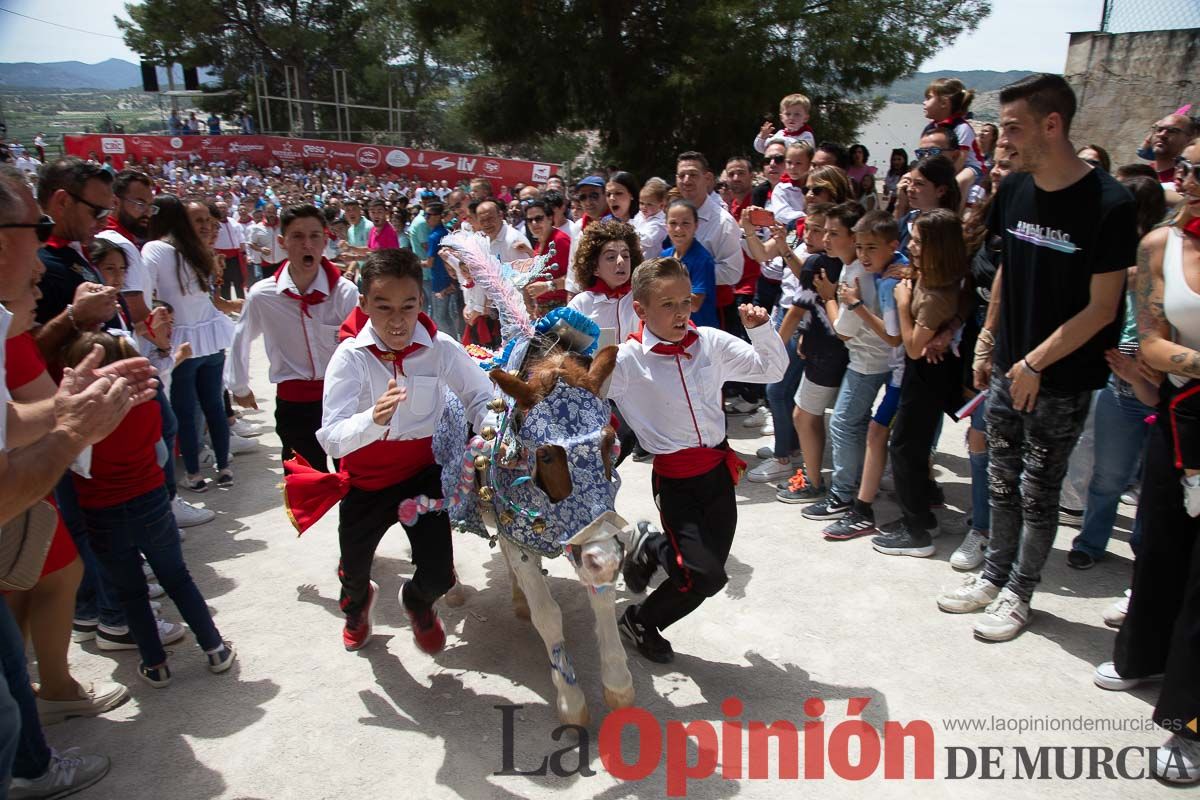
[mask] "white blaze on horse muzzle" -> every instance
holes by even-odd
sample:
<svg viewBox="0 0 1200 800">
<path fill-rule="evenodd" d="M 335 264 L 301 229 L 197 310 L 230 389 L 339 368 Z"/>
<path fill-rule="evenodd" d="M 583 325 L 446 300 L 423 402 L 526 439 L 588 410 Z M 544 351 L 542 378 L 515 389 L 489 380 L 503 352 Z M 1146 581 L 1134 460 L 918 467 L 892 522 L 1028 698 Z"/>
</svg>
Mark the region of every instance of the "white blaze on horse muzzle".
<svg viewBox="0 0 1200 800">
<path fill-rule="evenodd" d="M 622 535 L 628 528 L 628 522 L 614 511 L 606 511 L 565 542 L 565 550 L 580 576 L 589 587 L 601 590 L 615 583 L 624 559 L 624 547 Z"/>
</svg>

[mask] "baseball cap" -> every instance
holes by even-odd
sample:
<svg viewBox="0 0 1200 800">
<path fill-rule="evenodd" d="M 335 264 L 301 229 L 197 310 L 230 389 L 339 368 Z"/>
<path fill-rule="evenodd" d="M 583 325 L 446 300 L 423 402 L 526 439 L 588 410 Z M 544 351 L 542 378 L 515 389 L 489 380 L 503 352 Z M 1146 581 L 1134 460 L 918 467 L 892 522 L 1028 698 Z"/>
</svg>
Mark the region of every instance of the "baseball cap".
<svg viewBox="0 0 1200 800">
<path fill-rule="evenodd" d="M 426 190 L 421 192 L 420 197 L 421 200 L 432 200 L 439 199 L 438 195 L 434 192 L 430 190 Z"/>
<path fill-rule="evenodd" d="M 603 189 L 605 186 L 605 182 L 600 176 L 591 175 L 582 179 L 576 184 L 576 188 L 580 188 L 586 186 L 593 186 Z"/>
</svg>

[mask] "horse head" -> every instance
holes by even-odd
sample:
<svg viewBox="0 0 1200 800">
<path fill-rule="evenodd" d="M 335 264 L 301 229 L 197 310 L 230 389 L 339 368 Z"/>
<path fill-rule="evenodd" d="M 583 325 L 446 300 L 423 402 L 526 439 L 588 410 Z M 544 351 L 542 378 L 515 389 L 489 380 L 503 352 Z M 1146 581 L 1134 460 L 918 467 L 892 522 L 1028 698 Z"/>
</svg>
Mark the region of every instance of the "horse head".
<svg viewBox="0 0 1200 800">
<path fill-rule="evenodd" d="M 615 366 L 616 348 L 610 346 L 591 359 L 573 352 L 554 352 L 531 361 L 524 376 L 496 368 L 489 375 L 511 400 L 503 423 L 509 429 L 495 440 L 497 468 L 492 474 L 501 532 L 523 547 L 545 555 L 556 555 L 565 549 L 584 583 L 595 588 L 614 583 L 623 557 L 618 532 L 626 525 L 613 508 L 619 480 L 614 468 L 618 447 L 609 405 L 598 395 Z"/>
</svg>

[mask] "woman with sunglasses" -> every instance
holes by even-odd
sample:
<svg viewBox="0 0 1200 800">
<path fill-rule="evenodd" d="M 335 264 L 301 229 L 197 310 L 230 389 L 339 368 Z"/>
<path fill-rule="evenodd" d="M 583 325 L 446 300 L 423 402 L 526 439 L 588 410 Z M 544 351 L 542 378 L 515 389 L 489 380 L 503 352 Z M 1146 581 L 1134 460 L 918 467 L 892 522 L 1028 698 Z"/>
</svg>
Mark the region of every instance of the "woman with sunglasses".
<svg viewBox="0 0 1200 800">
<path fill-rule="evenodd" d="M 1152 680 L 1161 680 L 1161 689 L 1153 715 L 1154 722 L 1173 734 L 1158 751 L 1156 775 L 1175 783 L 1200 783 L 1200 735 L 1190 728 L 1200 701 L 1200 649 L 1195 632 L 1200 629 L 1200 495 L 1200 481 L 1187 474 L 1195 471 L 1196 416 L 1186 414 L 1200 402 L 1200 139 L 1195 139 L 1182 153 L 1176 180 L 1184 199 L 1172 224 L 1153 229 L 1139 245 L 1136 297 L 1141 360 L 1149 367 L 1169 374 L 1161 384 L 1157 418 L 1149 433 L 1138 514 L 1143 539 L 1136 553 L 1132 591 L 1126 616 L 1114 644 L 1114 659 L 1096 668 L 1093 681 L 1104 690 L 1125 691 Z"/>
<path fill-rule="evenodd" d="M 151 217 L 150 240 L 143 249 L 143 257 L 148 271 L 154 275 L 158 299 L 174 308 L 173 350 L 185 342 L 190 342 L 192 356 L 177 365 L 172 374 L 170 397 L 178 422 L 179 445 L 187 474 L 181 484 L 193 492 L 204 492 L 210 484 L 200 473 L 200 439 L 196 422 L 197 402 L 207 423 L 216 459 L 218 485 L 231 485 L 233 478 L 230 463 L 230 432 L 222 395 L 225 351 L 232 342 L 234 323 L 213 304 L 212 291 L 215 281 L 215 257 L 206 240 L 212 226 L 208 205 L 200 199 L 189 200 L 186 204 L 174 195 L 161 195 L 153 200 L 159 211 Z"/>
</svg>

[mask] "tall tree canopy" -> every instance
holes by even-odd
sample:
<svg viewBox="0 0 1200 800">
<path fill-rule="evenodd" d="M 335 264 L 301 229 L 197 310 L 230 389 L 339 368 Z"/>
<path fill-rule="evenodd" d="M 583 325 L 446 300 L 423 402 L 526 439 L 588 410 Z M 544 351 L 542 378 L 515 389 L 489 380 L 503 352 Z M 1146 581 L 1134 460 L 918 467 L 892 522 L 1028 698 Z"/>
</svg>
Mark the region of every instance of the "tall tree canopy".
<svg viewBox="0 0 1200 800">
<path fill-rule="evenodd" d="M 673 155 L 683 149 L 699 149 L 714 159 L 749 150 L 754 133 L 765 117 L 778 124 L 778 100 L 785 94 L 801 91 L 814 100 L 812 123 L 820 139 L 846 141 L 876 109 L 869 93 L 911 72 L 964 31 L 972 29 L 991 11 L 988 0 L 535 0 L 512 3 L 447 3 L 440 0 L 411 0 L 410 11 L 419 35 L 430 44 L 456 38 L 470 43 L 464 119 L 477 138 L 492 144 L 531 140 L 561 128 L 599 130 L 606 159 L 644 176 L 673 174 Z"/>
</svg>

